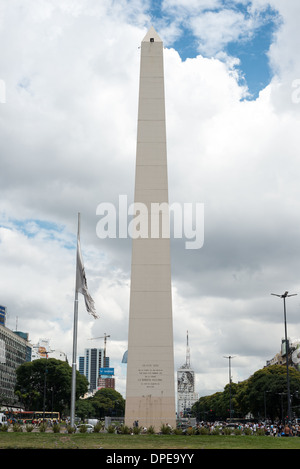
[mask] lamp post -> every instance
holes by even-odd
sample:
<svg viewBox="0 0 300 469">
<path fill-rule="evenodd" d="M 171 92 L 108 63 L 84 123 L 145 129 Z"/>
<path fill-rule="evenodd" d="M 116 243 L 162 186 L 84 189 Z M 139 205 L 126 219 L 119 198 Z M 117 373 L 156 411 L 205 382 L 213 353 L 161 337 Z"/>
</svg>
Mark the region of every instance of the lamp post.
<svg viewBox="0 0 300 469">
<path fill-rule="evenodd" d="M 264 390 L 264 406 L 265 420 L 266 423 L 267 419 L 267 412 L 266 397 L 266 393 L 270 393 L 272 391 Z"/>
<path fill-rule="evenodd" d="M 43 404 L 43 423 L 45 420 L 45 416 L 46 398 L 46 392 L 47 384 L 46 386 L 47 376 L 48 371 L 47 366 L 48 354 L 55 351 L 56 350 L 46 350 L 46 360 L 45 364 L 44 381 L 44 387 Z M 53 395 L 53 390 L 52 392 L 52 397 Z"/>
<path fill-rule="evenodd" d="M 226 358 L 226 356 L 223 358 L 229 359 L 229 383 L 230 399 L 230 408 L 229 406 L 230 414 L 230 422 L 231 420 L 231 415 L 232 411 L 231 406 L 231 359 L 235 357 L 231 356 L 227 356 Z"/>
<path fill-rule="evenodd" d="M 290 391 L 290 387 L 289 372 L 288 357 L 289 349 L 289 345 L 287 337 L 287 332 L 286 311 L 286 298 L 291 296 L 295 296 L 298 294 L 288 294 L 287 290 L 285 293 L 281 295 L 272 293 L 270 294 L 279 297 L 283 299 L 284 309 L 284 317 L 285 337 L 286 359 L 287 379 L 287 390 L 288 410 L 287 408 L 288 413 L 287 418 L 288 416 L 288 423 L 290 426 L 291 420 L 291 412 Z"/>
</svg>

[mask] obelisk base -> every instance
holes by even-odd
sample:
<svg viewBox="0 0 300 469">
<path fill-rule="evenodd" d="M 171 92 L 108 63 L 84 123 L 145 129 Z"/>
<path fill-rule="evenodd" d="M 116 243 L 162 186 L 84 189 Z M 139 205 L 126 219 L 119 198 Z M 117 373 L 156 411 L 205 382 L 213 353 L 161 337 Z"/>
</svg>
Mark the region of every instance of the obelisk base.
<svg viewBox="0 0 300 469">
<path fill-rule="evenodd" d="M 149 396 L 137 397 L 129 397 L 126 401 L 126 415 L 125 424 L 129 427 L 133 427 L 137 421 L 138 426 L 147 429 L 151 426 L 153 427 L 155 432 L 160 432 L 162 425 L 170 425 L 173 429 L 176 428 L 176 419 L 174 419 L 174 412 L 175 402 L 173 397 L 160 397 L 148 395 Z"/>
</svg>

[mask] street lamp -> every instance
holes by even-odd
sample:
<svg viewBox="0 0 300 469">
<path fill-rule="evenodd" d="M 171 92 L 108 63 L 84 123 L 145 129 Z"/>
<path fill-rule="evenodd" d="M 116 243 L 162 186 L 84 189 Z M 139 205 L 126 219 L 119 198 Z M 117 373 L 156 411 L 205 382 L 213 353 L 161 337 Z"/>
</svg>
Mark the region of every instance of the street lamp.
<svg viewBox="0 0 300 469">
<path fill-rule="evenodd" d="M 48 371 L 47 366 L 48 354 L 55 351 L 56 350 L 46 350 L 46 360 L 45 364 L 44 381 L 44 387 L 43 404 L 43 421 L 45 421 L 45 416 L 46 398 L 46 386 L 47 388 L 46 381 Z M 53 395 L 53 389 L 52 391 L 52 397 Z"/>
<path fill-rule="evenodd" d="M 289 346 L 287 338 L 287 333 L 286 312 L 286 298 L 291 296 L 295 296 L 298 294 L 288 294 L 288 291 L 285 291 L 285 293 L 281 295 L 272 293 L 270 294 L 278 297 L 283 298 L 284 310 L 284 323 L 285 331 L 286 359 L 287 379 L 287 390 L 288 410 L 288 422 L 290 426 L 291 420 L 291 412 L 290 391 L 289 370 L 288 360 Z"/>
<path fill-rule="evenodd" d="M 266 423 L 267 419 L 267 413 L 266 398 L 266 393 L 270 393 L 272 391 L 264 390 L 264 406 L 265 420 Z"/>
<path fill-rule="evenodd" d="M 229 359 L 229 383 L 230 399 L 230 422 L 231 420 L 231 415 L 232 411 L 231 406 L 231 359 L 235 357 L 231 356 L 226 357 L 226 356 L 223 358 Z"/>
</svg>

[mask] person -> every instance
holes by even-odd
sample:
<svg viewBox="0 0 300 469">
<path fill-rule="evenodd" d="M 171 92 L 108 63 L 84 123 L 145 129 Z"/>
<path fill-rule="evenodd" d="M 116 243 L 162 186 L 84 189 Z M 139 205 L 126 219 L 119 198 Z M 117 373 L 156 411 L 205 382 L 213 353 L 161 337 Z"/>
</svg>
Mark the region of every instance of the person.
<svg viewBox="0 0 300 469">
<path fill-rule="evenodd" d="M 286 424 L 284 428 L 284 436 L 291 436 L 292 434 L 290 427 Z"/>
</svg>

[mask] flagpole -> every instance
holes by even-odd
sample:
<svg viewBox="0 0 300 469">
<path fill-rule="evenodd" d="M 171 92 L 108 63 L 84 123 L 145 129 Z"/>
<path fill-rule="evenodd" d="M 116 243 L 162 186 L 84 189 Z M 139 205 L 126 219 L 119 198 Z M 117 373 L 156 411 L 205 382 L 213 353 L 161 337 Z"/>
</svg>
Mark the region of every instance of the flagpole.
<svg viewBox="0 0 300 469">
<path fill-rule="evenodd" d="M 78 255 L 76 255 L 76 279 L 75 288 L 74 311 L 74 315 L 73 338 L 73 344 L 72 367 L 72 374 L 71 395 L 71 399 L 70 420 L 71 427 L 74 427 L 75 417 L 75 405 L 76 383 L 76 372 L 77 350 L 77 334 L 78 312 L 78 298 L 77 273 Z M 78 213 L 78 222 L 77 245 L 77 252 L 78 250 L 78 241 L 80 237 L 80 213 Z"/>
</svg>

